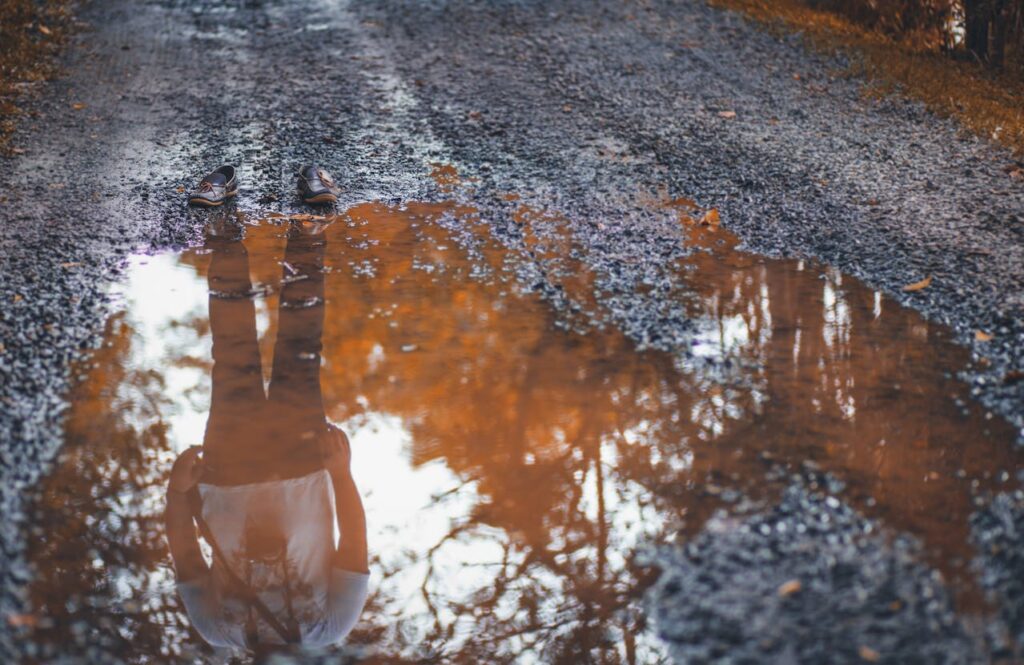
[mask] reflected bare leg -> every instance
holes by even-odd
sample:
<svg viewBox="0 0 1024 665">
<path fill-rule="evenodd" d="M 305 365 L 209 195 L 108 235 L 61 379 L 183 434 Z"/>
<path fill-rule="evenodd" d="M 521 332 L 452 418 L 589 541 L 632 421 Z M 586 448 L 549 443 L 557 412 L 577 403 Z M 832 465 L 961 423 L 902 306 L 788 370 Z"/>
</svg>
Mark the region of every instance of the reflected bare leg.
<svg viewBox="0 0 1024 665">
<path fill-rule="evenodd" d="M 247 252 L 241 241 L 212 238 L 205 245 L 213 250 L 208 275 L 209 295 L 209 315 L 213 341 L 213 359 L 211 407 L 204 438 L 204 463 L 215 480 L 256 452 L 261 430 L 255 416 L 263 412 L 266 399 L 264 391 Z"/>
<path fill-rule="evenodd" d="M 294 458 L 307 460 L 320 459 L 318 438 L 326 431 L 326 419 L 320 384 L 320 368 L 325 307 L 323 263 L 325 243 L 322 235 L 308 234 L 298 227 L 290 229 L 285 256 L 284 281 L 279 307 L 279 323 L 269 395 L 270 407 L 274 422 L 274 435 Z"/>
</svg>

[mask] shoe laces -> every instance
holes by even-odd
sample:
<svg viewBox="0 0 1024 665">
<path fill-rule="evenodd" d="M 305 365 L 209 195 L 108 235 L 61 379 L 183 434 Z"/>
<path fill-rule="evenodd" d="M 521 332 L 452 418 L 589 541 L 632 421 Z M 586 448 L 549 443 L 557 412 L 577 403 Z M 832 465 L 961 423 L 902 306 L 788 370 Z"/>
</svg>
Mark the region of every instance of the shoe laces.
<svg viewBox="0 0 1024 665">
<path fill-rule="evenodd" d="M 318 177 L 323 184 L 327 187 L 333 187 L 334 183 L 330 176 L 325 171 L 318 169 L 317 172 Z"/>
</svg>

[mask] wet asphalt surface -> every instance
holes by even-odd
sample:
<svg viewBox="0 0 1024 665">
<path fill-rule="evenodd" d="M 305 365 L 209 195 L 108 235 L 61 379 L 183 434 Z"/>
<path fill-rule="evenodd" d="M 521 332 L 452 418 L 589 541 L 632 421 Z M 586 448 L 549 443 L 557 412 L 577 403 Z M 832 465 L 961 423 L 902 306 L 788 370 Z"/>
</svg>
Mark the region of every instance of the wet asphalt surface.
<svg viewBox="0 0 1024 665">
<path fill-rule="evenodd" d="M 242 211 L 301 211 L 293 193 L 294 172 L 312 160 L 333 171 L 349 202 L 449 199 L 427 176 L 430 162 L 451 163 L 476 183 L 462 192 L 512 249 L 523 245 L 506 192 L 561 214 L 574 242 L 569 250 L 598 274 L 600 317 L 621 327 L 642 346 L 684 350 L 691 330 L 677 306 L 657 296 L 671 285 L 671 261 L 685 253 L 676 216 L 643 203 L 659 190 L 719 208 L 724 225 L 758 253 L 817 258 L 852 274 L 956 330 L 976 360 L 964 373 L 976 397 L 995 415 L 1024 428 L 1024 350 L 1024 189 L 1003 172 L 1012 156 L 907 102 L 867 98 L 861 81 L 846 78 L 843 59 L 808 53 L 797 38 L 772 36 L 732 14 L 694 2 L 225 2 L 87 3 L 81 15 L 87 25 L 66 57 L 65 74 L 35 104 L 42 120 L 20 128 L 11 143 L 26 153 L 0 162 L 0 513 L 0 616 L 24 611 L 23 521 L 31 489 L 58 450 L 72 362 L 98 341 L 108 306 L 105 292 L 129 253 L 195 243 L 201 238 L 204 214 L 186 210 L 180 191 L 223 162 L 240 165 Z M 1021 539 L 1024 498 L 1019 492 L 980 498 L 974 528 L 983 580 L 1006 601 L 1000 617 L 973 638 L 952 619 L 940 582 L 901 545 L 874 536 L 864 520 L 799 473 L 777 507 L 707 530 L 688 548 L 655 554 L 671 571 L 650 597 L 654 620 L 676 656 L 698 662 L 729 652 L 736 661 L 818 662 L 829 644 L 837 661 L 871 660 L 874 649 L 885 662 L 981 662 L 1008 656 L 1024 636 L 1024 564 Z M 759 568 L 749 583 L 769 589 L 796 575 L 849 602 L 828 605 L 840 635 L 812 631 L 817 606 L 797 599 L 754 608 L 727 587 L 737 565 Z M 543 258 L 520 269 L 520 279 L 561 310 L 586 309 L 548 280 Z M 698 579 L 712 605 L 681 602 L 672 580 Z M 27 648 L 7 621 L 0 628 L 0 654 L 19 656 Z M 896 620 L 871 615 L 883 595 L 915 608 Z M 800 540 L 780 542 L 771 521 L 806 524 Z M 903 294 L 901 286 L 932 276 L 930 288 Z M 816 550 L 816 556 L 783 557 L 787 547 Z M 976 329 L 994 335 L 991 342 L 975 342 Z M 802 636 L 783 649 L 783 635 Z"/>
</svg>

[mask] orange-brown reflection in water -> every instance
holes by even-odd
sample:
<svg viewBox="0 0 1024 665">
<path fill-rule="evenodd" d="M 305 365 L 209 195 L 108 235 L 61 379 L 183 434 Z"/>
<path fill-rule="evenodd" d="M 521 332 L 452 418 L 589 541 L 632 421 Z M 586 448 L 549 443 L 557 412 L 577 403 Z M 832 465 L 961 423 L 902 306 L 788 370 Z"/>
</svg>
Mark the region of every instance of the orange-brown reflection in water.
<svg viewBox="0 0 1024 665">
<path fill-rule="evenodd" d="M 735 250 L 738 238 L 712 225 L 700 225 L 685 213 L 680 216 L 690 245 L 702 249 L 680 263 L 678 288 L 691 302 L 693 315 L 718 327 L 718 354 L 755 360 L 757 389 L 727 399 L 731 406 L 756 415 L 719 437 L 715 445 L 721 456 L 707 459 L 707 471 L 729 468 L 722 456 L 737 451 L 777 456 L 788 461 L 811 460 L 849 483 L 861 506 L 893 527 L 920 535 L 925 541 L 930 562 L 953 578 L 966 573 L 960 566 L 973 554 L 968 541 L 972 482 L 990 487 L 1022 466 L 1013 444 L 1014 428 L 969 402 L 964 385 L 952 377 L 967 362 L 967 352 L 951 342 L 948 331 L 833 269 L 794 260 L 769 260 Z M 960 602 L 977 603 L 970 589 Z"/>
<path fill-rule="evenodd" d="M 693 227 L 691 242 L 706 249 L 681 262 L 678 290 L 702 331 L 690 352 L 697 358 L 728 359 L 731 374 L 661 352 L 639 352 L 615 329 L 581 335 L 560 331 L 543 301 L 519 293 L 500 249 L 469 207 L 413 204 L 401 209 L 370 203 L 352 208 L 327 228 L 322 387 L 328 414 L 353 440 L 353 474 L 364 492 L 371 550 L 371 597 L 350 641 L 368 645 L 377 656 L 457 662 L 554 661 L 650 662 L 659 657 L 634 600 L 644 575 L 630 563 L 636 544 L 666 538 L 685 519 L 685 533 L 697 532 L 729 486 L 762 493 L 767 458 L 793 464 L 809 458 L 853 485 L 853 499 L 874 496 L 883 522 L 922 536 L 932 560 L 949 573 L 968 552 L 966 537 L 972 482 L 992 471 L 1017 469 L 1010 428 L 971 407 L 963 416 L 950 398 L 961 388 L 942 374 L 960 363 L 960 353 L 920 317 L 828 270 L 739 254 L 725 232 Z M 31 555 L 41 574 L 32 589 L 40 641 L 65 642 L 79 619 L 136 661 L 206 654 L 178 606 L 162 544 L 159 502 L 171 458 L 200 435 L 208 404 L 210 360 L 205 286 L 209 252 L 199 250 L 134 266 L 126 311 L 108 324 L 108 342 L 76 391 L 63 462 L 46 484 L 40 519 L 48 538 L 33 541 Z M 253 284 L 267 295 L 256 300 L 265 369 L 273 355 L 286 225 L 249 225 L 245 242 Z"/>
</svg>

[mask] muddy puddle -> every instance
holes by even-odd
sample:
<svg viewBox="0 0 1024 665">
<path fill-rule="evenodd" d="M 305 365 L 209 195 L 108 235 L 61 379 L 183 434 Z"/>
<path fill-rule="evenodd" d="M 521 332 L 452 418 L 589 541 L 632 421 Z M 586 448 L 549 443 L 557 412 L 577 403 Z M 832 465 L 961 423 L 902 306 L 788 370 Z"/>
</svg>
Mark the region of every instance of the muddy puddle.
<svg viewBox="0 0 1024 665">
<path fill-rule="evenodd" d="M 217 561 L 228 561 L 287 627 L 320 641 L 345 638 L 348 649 L 376 662 L 659 662 L 664 656 L 645 620 L 640 594 L 656 572 L 638 565 L 636 552 L 646 544 L 691 538 L 715 511 L 742 499 L 768 500 L 777 489 L 769 471 L 811 463 L 846 483 L 844 499 L 893 531 L 920 538 L 923 557 L 949 581 L 965 614 L 989 611 L 972 585 L 968 520 L 974 495 L 1007 484 L 1020 465 L 1011 428 L 975 406 L 952 375 L 967 358 L 942 329 L 830 268 L 797 261 L 772 261 L 735 251 L 735 239 L 712 224 L 685 223 L 686 240 L 698 249 L 677 265 L 672 297 L 684 302 L 698 331 L 678 354 L 639 350 L 612 327 L 574 333 L 542 298 L 522 290 L 514 276 L 516 263 L 545 253 L 528 230 L 542 215 L 523 207 L 516 215 L 530 251 L 521 255 L 502 249 L 474 210 L 453 204 L 409 204 L 398 208 L 370 202 L 330 218 L 220 219 L 199 249 L 133 259 L 101 348 L 79 372 L 64 450 L 39 502 L 29 553 L 38 575 L 30 590 L 31 628 L 41 656 L 87 642 L 136 662 L 225 662 L 239 653 L 210 645 L 280 643 L 282 633 L 239 597 Z M 205 442 L 201 514 L 225 555 L 215 553 L 179 528 L 172 562 L 164 513 L 169 473 L 179 453 Z M 571 262 L 562 265 L 561 288 L 593 301 L 592 278 Z M 323 429 L 326 420 L 348 434 L 352 458 L 345 473 L 344 446 Z M 364 519 L 368 555 L 358 548 Z"/>
</svg>

